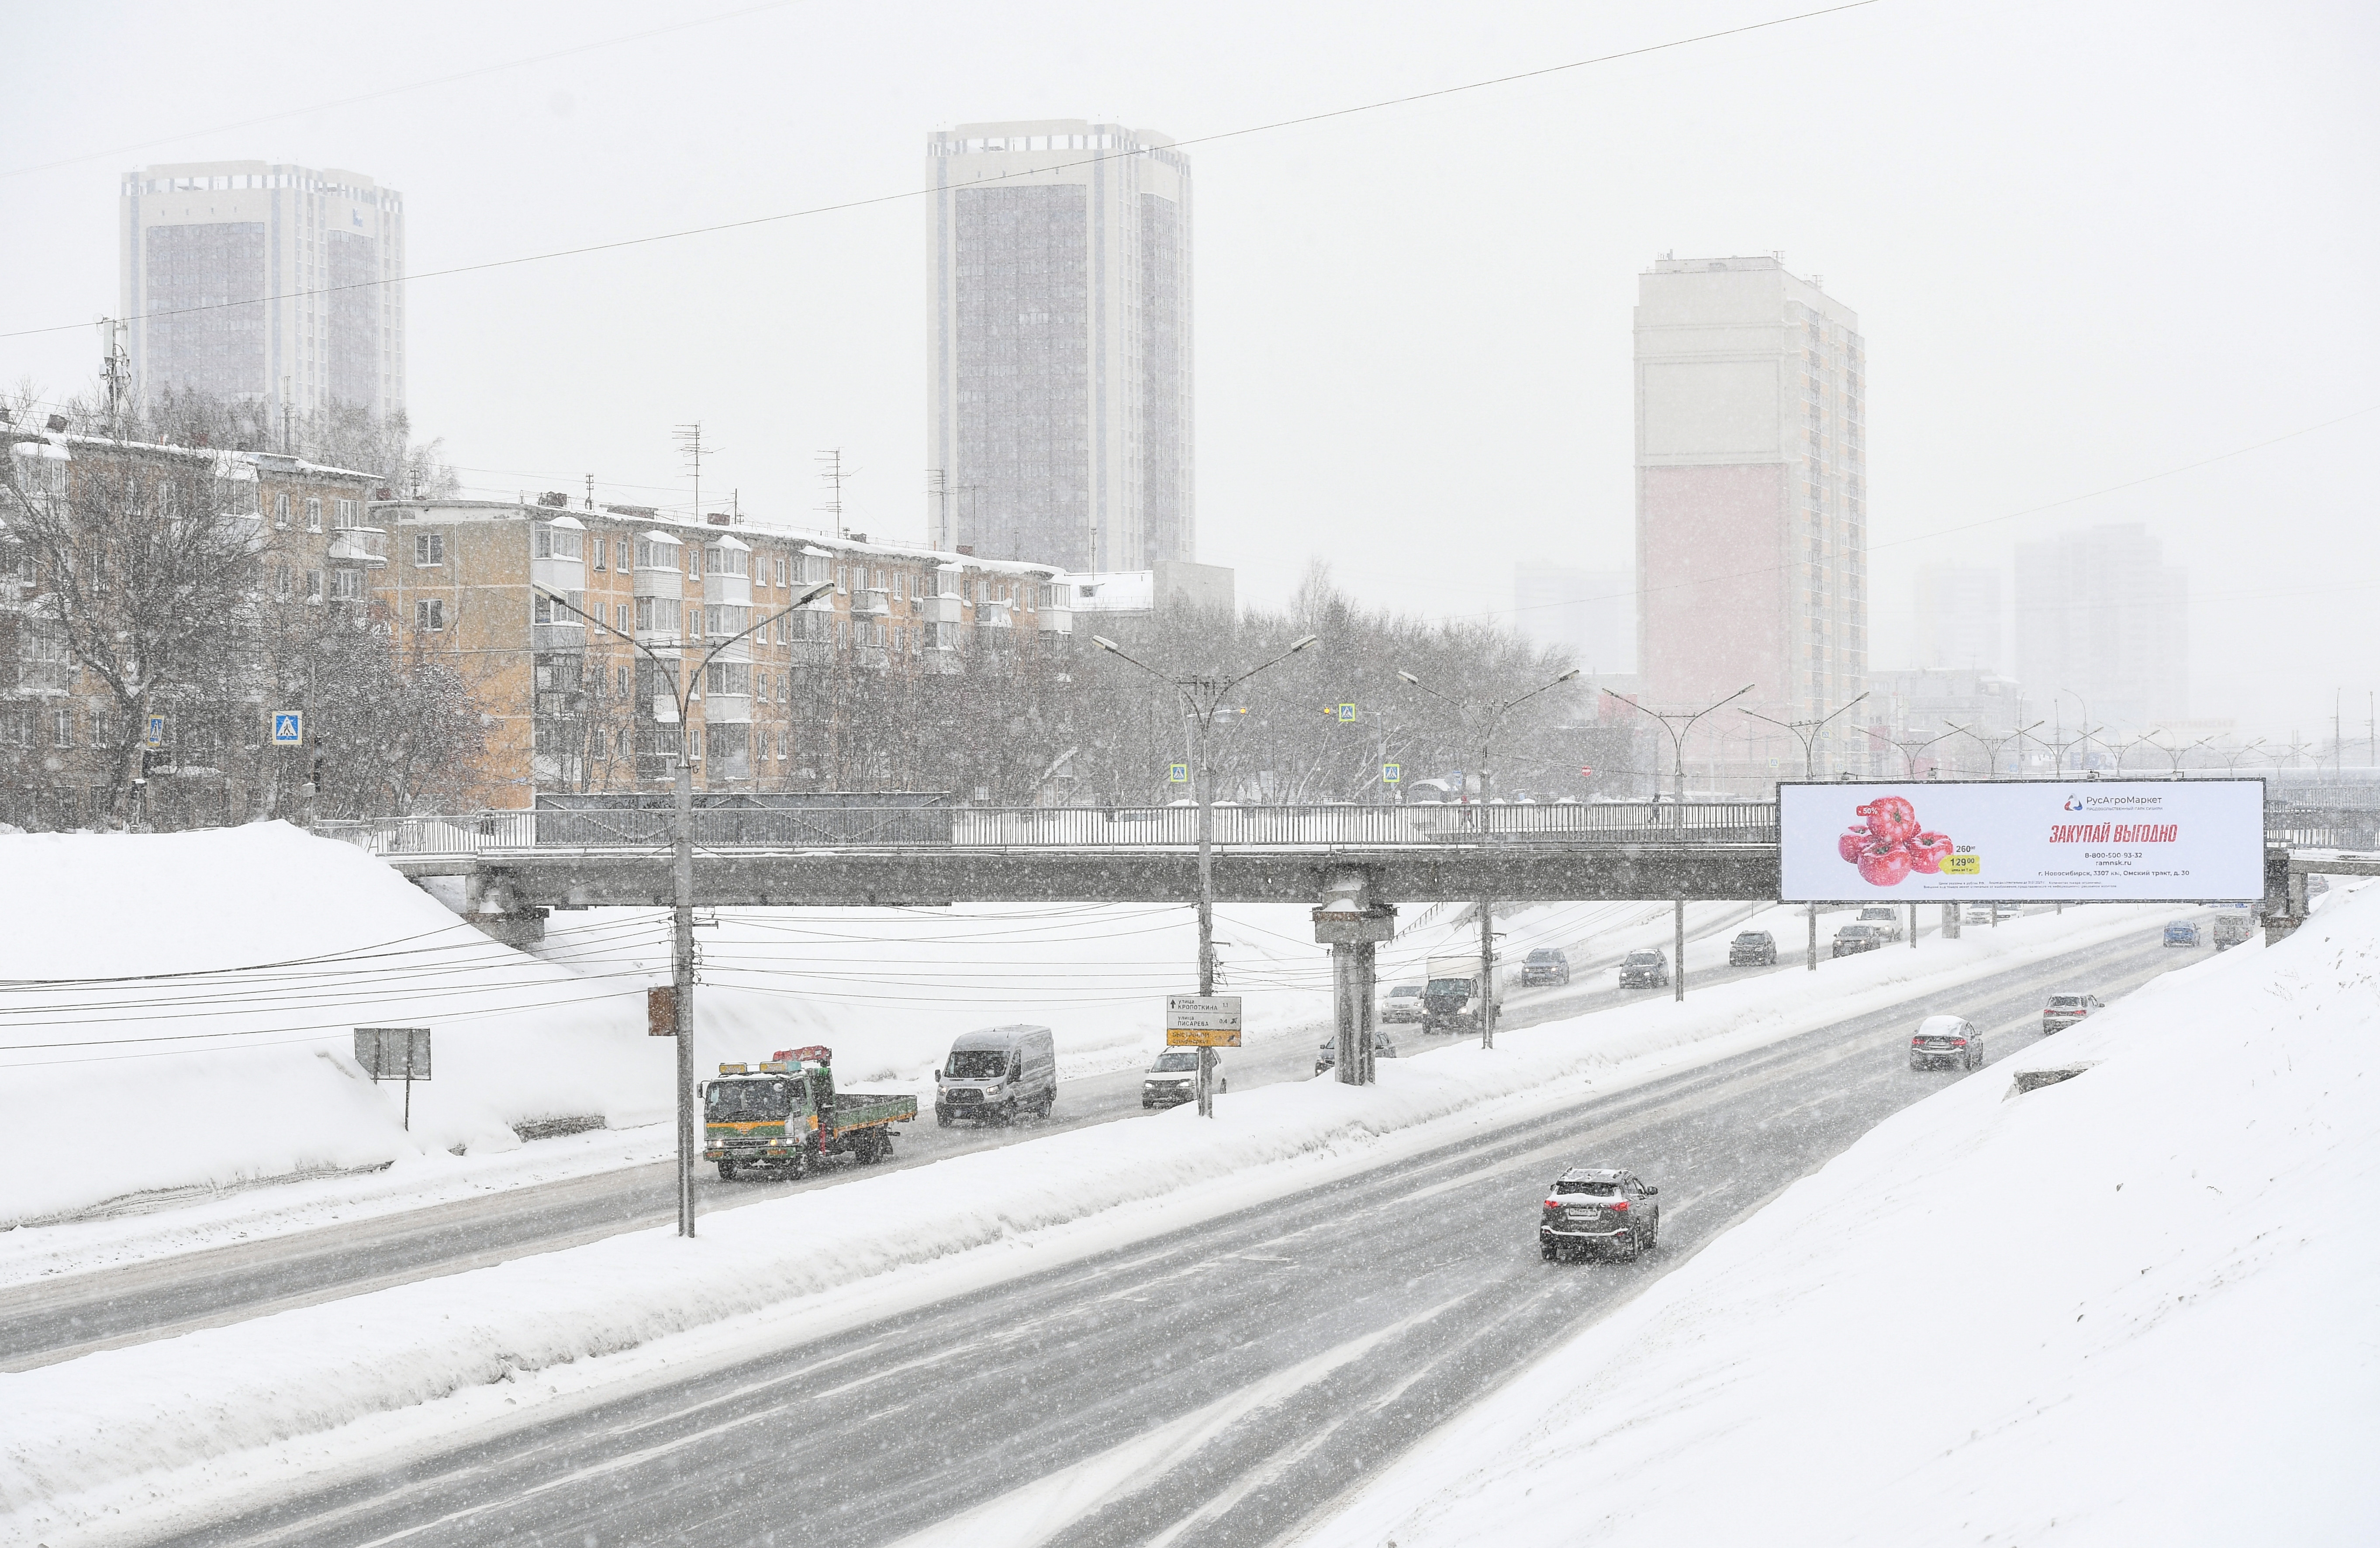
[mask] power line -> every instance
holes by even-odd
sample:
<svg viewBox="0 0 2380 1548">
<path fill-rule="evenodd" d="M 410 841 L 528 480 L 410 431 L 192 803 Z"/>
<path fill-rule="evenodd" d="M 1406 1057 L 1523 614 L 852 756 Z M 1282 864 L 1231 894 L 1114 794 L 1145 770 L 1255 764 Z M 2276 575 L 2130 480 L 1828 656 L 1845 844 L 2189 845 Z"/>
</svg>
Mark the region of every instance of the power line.
<svg viewBox="0 0 2380 1548">
<path fill-rule="evenodd" d="M 923 187 L 677 230 L 460 265 L 390 278 L 376 278 L 256 298 L 134 314 L 120 320 L 127 322 L 185 315 L 331 295 L 355 289 L 485 272 L 763 226 L 926 197 L 944 190 L 935 187 Z M 1831 6 L 1492 78 L 1174 140 L 1177 149 L 1248 137 L 1481 91 L 1781 27 L 1882 4 L 1886 0 L 1846 0 Z M 1035 176 L 1143 155 L 1137 149 L 1106 151 L 1035 168 Z M 0 338 L 30 336 L 89 327 L 88 321 L 2 332 Z"/>
</svg>

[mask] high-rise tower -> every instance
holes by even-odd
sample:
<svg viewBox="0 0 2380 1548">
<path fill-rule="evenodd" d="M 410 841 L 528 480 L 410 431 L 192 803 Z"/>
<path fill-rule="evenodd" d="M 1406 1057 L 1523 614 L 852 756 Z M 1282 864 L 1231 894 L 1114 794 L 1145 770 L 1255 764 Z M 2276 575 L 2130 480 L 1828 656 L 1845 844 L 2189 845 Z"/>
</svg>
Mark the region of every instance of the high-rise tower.
<svg viewBox="0 0 2380 1548">
<path fill-rule="evenodd" d="M 124 176 L 120 197 L 120 276 L 134 377 L 141 391 L 193 390 L 308 411 L 336 402 L 383 415 L 403 408 L 407 372 L 403 196 L 357 173 L 258 162 L 220 162 L 152 166 Z"/>
<path fill-rule="evenodd" d="M 929 170 L 935 190 L 929 219 L 929 533 L 934 547 L 1092 571 L 1138 569 L 1195 556 L 1191 329 L 1191 180 L 1187 161 L 1164 136 L 1078 119 L 965 125 L 929 136 Z"/>
<path fill-rule="evenodd" d="M 1702 704 L 1754 684 L 1742 704 L 1785 721 L 1822 716 L 1861 692 L 1868 665 L 1864 450 L 1865 356 L 1856 314 L 1770 256 L 1659 261 L 1641 277 L 1634 327 L 1640 669 L 1649 698 L 1665 704 Z M 1778 748 L 1762 748 L 1756 736 L 1725 755 L 1762 769 L 1790 746 L 1791 767 L 1801 767 L 1801 750 L 1779 732 Z M 1730 723 L 1713 734 L 1744 734 Z"/>
</svg>

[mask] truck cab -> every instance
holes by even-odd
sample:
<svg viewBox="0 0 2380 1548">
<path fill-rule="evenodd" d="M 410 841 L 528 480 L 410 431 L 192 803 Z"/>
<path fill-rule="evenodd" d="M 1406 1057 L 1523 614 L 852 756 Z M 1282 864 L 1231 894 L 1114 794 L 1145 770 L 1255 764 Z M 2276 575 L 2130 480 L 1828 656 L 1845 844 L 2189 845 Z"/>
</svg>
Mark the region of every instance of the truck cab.
<svg viewBox="0 0 2380 1548">
<path fill-rule="evenodd" d="M 890 1156 L 895 1125 L 917 1117 L 917 1100 L 904 1093 L 874 1094 L 836 1091 L 830 1049 L 815 1047 L 783 1051 L 758 1065 L 721 1064 L 718 1078 L 702 1084 L 704 1158 L 716 1164 L 722 1180 L 732 1180 L 743 1167 L 781 1167 L 798 1178 L 830 1156 L 841 1155 L 863 1165 Z"/>
</svg>

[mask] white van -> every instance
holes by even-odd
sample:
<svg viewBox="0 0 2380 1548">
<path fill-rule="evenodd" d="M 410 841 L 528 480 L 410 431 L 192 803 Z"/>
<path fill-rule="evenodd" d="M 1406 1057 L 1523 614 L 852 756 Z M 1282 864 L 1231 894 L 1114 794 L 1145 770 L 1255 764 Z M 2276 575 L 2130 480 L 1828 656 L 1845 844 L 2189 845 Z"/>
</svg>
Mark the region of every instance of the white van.
<svg viewBox="0 0 2380 1548">
<path fill-rule="evenodd" d="M 956 1039 L 946 1064 L 936 1072 L 935 1113 L 938 1125 L 947 1127 L 957 1117 L 986 1123 L 1010 1123 L 1024 1115 L 1048 1116 L 1054 1103 L 1056 1085 L 1054 1049 L 1050 1030 L 1043 1026 L 1014 1025 L 967 1032 Z"/>
</svg>

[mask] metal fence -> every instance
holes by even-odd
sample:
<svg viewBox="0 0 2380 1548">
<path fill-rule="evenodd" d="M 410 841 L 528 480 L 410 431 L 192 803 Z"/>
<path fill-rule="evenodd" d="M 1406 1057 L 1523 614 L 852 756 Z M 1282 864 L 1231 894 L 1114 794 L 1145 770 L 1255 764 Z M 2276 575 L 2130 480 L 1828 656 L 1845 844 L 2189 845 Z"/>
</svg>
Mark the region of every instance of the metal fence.
<svg viewBox="0 0 2380 1548">
<path fill-rule="evenodd" d="M 1574 805 L 1217 807 L 1213 840 L 1227 848 L 1353 848 L 1487 843 L 1566 846 L 1670 841 L 1770 844 L 1776 841 L 1775 807 L 1768 803 Z M 1197 842 L 1198 811 L 1191 807 L 953 808 L 953 807 L 700 808 L 693 811 L 693 842 L 706 849 L 793 850 L 853 848 L 1105 849 L 1192 848 Z M 398 858 L 550 849 L 666 848 L 674 817 L 668 808 L 638 807 L 599 810 L 537 809 L 455 816 L 420 816 L 324 829 L 379 854 Z"/>
</svg>

